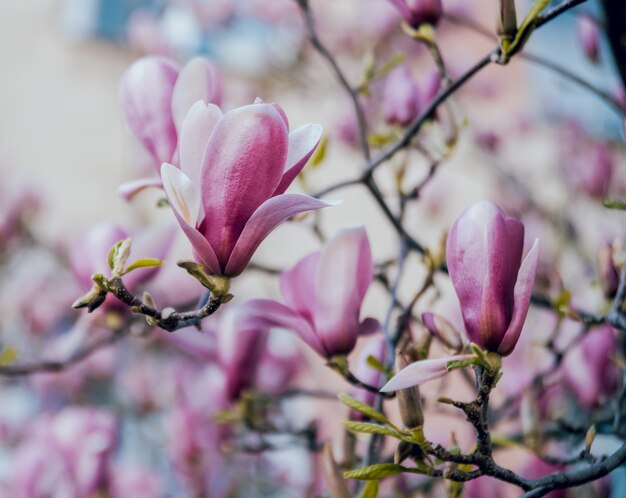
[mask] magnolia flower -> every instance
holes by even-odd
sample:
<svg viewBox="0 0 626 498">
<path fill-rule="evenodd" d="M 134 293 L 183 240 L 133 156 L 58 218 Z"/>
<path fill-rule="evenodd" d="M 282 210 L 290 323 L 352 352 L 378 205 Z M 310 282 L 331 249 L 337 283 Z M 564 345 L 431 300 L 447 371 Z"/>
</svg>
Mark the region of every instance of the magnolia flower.
<svg viewBox="0 0 626 498">
<path fill-rule="evenodd" d="M 528 310 L 536 270 L 538 253 L 536 240 L 526 258 L 522 261 L 524 237 L 524 227 L 518 220 L 506 217 L 494 203 L 484 201 L 473 205 L 461 215 L 453 225 L 448 235 L 446 251 L 448 271 L 460 303 L 467 336 L 480 347 L 490 352 L 505 356 L 512 352 L 519 338 Z M 476 357 L 472 355 L 457 355 L 419 361 L 411 364 L 396 374 L 380 391 L 387 392 L 414 386 L 445 375 L 452 369 L 474 361 Z M 424 324 L 441 337 L 445 324 L 431 315 L 426 315 Z"/>
<path fill-rule="evenodd" d="M 373 277 L 373 267 L 369 242 L 364 228 L 353 228 L 343 230 L 320 251 L 304 258 L 293 268 L 283 273 L 280 278 L 280 288 L 287 305 L 269 300 L 254 300 L 247 302 L 249 312 L 273 325 L 292 330 L 317 353 L 326 358 L 347 354 L 354 348 L 358 335 L 377 331 L 381 325 L 371 317 L 359 322 L 361 304 Z"/>
<path fill-rule="evenodd" d="M 388 124 L 397 124 L 403 126 L 408 125 L 414 118 L 417 114 L 420 108 L 420 89 L 413 78 L 407 65 L 405 64 L 392 70 L 387 78 L 382 97 L 382 108 L 385 120 Z"/>
<path fill-rule="evenodd" d="M 45 415 L 38 419 L 29 428 L 26 440 L 19 446 L 11 463 L 10 496 L 30 498 L 41 498 L 53 496 L 84 497 L 93 496 L 106 489 L 107 483 L 110 478 L 110 465 L 117 438 L 117 426 L 114 418 L 110 413 L 86 408 L 68 408 L 54 415 Z"/>
<path fill-rule="evenodd" d="M 151 56 L 140 59 L 130 66 L 123 75 L 120 85 L 120 102 L 127 125 L 151 157 L 157 172 L 163 162 L 178 163 L 177 148 L 183 122 L 187 113 L 194 103 L 200 100 L 220 105 L 222 100 L 222 76 L 218 69 L 209 61 L 200 57 L 193 58 L 181 71 L 174 62 L 167 58 Z M 120 188 L 120 193 L 128 200 L 142 189 L 149 187 L 161 187 L 159 178 L 144 178 L 124 184 Z"/>
<path fill-rule="evenodd" d="M 279 106 L 260 102 L 235 109 L 225 114 L 215 105 L 197 102 L 190 110 L 183 124 L 180 140 L 180 155 L 181 169 L 167 163 L 162 165 L 161 176 L 167 197 L 177 220 L 192 245 L 195 258 L 212 275 L 236 276 L 241 273 L 260 244 L 280 223 L 301 212 L 325 207 L 329 204 L 307 196 L 283 193 L 302 169 L 318 144 L 321 136 L 321 126 L 313 124 L 305 125 L 289 133 L 287 117 Z"/>
<path fill-rule="evenodd" d="M 448 270 L 460 304 L 467 335 L 470 340 L 484 349 L 505 356 L 511 353 L 519 338 L 527 313 L 536 271 L 538 252 L 538 240 L 534 244 L 526 257 L 522 262 L 522 254 L 524 242 L 524 227 L 518 220 L 508 217 L 492 202 L 484 201 L 473 205 L 461 215 L 453 225 L 448 235 L 446 251 Z"/>
<path fill-rule="evenodd" d="M 442 14 L 442 9 L 441 0 L 390 0 L 400 13 L 404 19 L 411 27 L 416 28 L 423 23 L 437 24 Z"/>
<path fill-rule="evenodd" d="M 563 378 L 565 384 L 576 396 L 581 405 L 587 408 L 592 408 L 598 404 L 603 397 L 614 393 L 618 385 L 621 374 L 619 368 L 611 359 L 620 346 L 611 325 L 605 325 L 596 329 L 589 331 L 576 347 L 571 350 L 565 357 L 562 368 Z"/>
</svg>

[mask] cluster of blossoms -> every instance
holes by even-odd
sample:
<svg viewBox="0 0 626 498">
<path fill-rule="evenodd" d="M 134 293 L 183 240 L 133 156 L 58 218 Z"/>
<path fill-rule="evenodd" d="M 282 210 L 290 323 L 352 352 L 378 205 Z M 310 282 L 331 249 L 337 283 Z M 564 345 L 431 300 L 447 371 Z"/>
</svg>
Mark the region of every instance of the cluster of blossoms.
<svg viewBox="0 0 626 498">
<path fill-rule="evenodd" d="M 137 203 L 151 188 L 169 224 L 140 227 L 104 223 L 92 227 L 73 243 L 49 251 L 59 260 L 50 266 L 33 255 L 29 220 L 39 204 L 27 191 L 3 196 L 6 214 L 0 217 L 0 262 L 30 284 L 18 290 L 0 272 L 0 376 L 29 376 L 23 387 L 15 385 L 18 413 L 0 413 L 0 495 L 28 498 L 296 496 L 422 496 L 441 477 L 448 497 L 506 496 L 514 485 L 536 497 L 602 477 L 626 459 L 626 445 L 607 459 L 591 449 L 597 432 L 623 441 L 623 361 L 620 351 L 626 320 L 624 309 L 626 259 L 622 241 L 602 236 L 594 273 L 578 215 L 555 215 L 560 191 L 544 206 L 542 185 L 532 190 L 507 169 L 504 140 L 527 132 L 524 122 L 474 133 L 476 143 L 461 143 L 465 122 L 452 95 L 481 68 L 495 62 L 505 65 L 542 21 L 537 5 L 518 27 L 513 1 L 502 0 L 496 31 L 499 47 L 455 81 L 457 70 L 439 45 L 441 32 L 459 19 L 438 0 L 380 0 L 369 23 L 377 46 L 360 83 L 352 87 L 315 24 L 338 22 L 300 0 L 288 10 L 259 2 L 222 0 L 196 10 L 207 24 L 236 25 L 245 9 L 262 13 L 270 24 L 301 13 L 312 44 L 336 72 L 350 97 L 350 112 L 335 112 L 337 133 L 312 123 L 293 128 L 282 106 L 252 97 L 268 89 L 233 99 L 226 76 L 214 61 L 197 56 L 183 66 L 161 54 L 140 58 L 122 74 L 119 96 L 121 111 L 149 173 L 118 188 L 123 200 Z M 619 178 L 620 146 L 603 139 L 588 139 L 583 129 L 572 125 L 559 130 L 555 149 L 562 190 L 577 189 L 584 210 L 598 202 L 624 209 Z M 356 205 L 348 194 L 344 203 L 322 200 L 331 192 L 355 185 L 364 187 L 394 228 L 395 256 L 383 257 L 383 234 L 357 205 L 358 225 L 323 223 Z M 493 185 L 479 177 L 475 193 L 457 196 L 455 181 L 441 189 L 441 166 L 460 146 L 487 163 L 502 159 Z M 315 235 L 315 247 L 296 261 L 290 244 L 283 249 L 290 263 L 275 269 L 252 259 L 276 227 L 302 225 Z M 362 164 L 356 174 L 315 193 L 313 167 L 356 152 Z M 591 16 L 580 16 L 577 26 L 582 52 L 594 64 L 602 57 L 599 24 Z M 341 55 L 362 51 L 363 41 L 344 33 L 335 40 Z M 501 467 L 494 456 L 500 448 L 515 446 L 512 467 Z M 472 94 L 491 99 L 499 90 L 479 81 Z M 609 497 L 608 480 L 597 480 L 590 494 Z M 468 426 L 455 426 L 447 409 L 461 409 Z M 340 444 L 329 440 L 340 420 L 346 428 Z M 246 287 L 256 271 L 266 274 L 260 288 Z M 438 222 L 439 245 L 429 238 L 429 221 Z M 39 351 L 41 363 L 13 359 Z M 76 308 L 87 308 L 90 314 L 70 315 L 70 302 Z M 468 165 L 461 182 L 475 182 Z M 394 57 L 399 45 L 409 57 Z M 573 252 L 585 262 L 569 263 Z M 370 482 L 361 488 L 351 478 Z M 68 263 L 62 275 L 58 261 Z"/>
</svg>

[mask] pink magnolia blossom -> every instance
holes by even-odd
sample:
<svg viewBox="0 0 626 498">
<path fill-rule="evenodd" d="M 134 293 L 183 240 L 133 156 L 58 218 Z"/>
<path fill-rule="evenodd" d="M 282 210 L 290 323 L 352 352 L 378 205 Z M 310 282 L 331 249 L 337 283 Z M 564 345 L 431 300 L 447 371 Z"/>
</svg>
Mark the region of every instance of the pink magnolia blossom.
<svg viewBox="0 0 626 498">
<path fill-rule="evenodd" d="M 600 283 L 605 296 L 608 298 L 613 298 L 617 292 L 619 284 L 619 274 L 613 256 L 613 245 L 609 243 L 605 243 L 598 251 L 596 261 L 597 271 Z"/>
<path fill-rule="evenodd" d="M 612 357 L 618 349 L 619 344 L 611 325 L 605 325 L 595 329 L 590 330 L 575 348 L 568 352 L 564 360 L 562 368 L 563 380 L 568 389 L 575 394 L 578 401 L 583 407 L 592 408 L 600 402 L 604 396 L 613 394 L 618 385 L 620 377 L 620 368 L 612 361 Z"/>
<path fill-rule="evenodd" d="M 120 88 L 120 102 L 127 125 L 151 157 L 157 172 L 163 162 L 178 163 L 178 144 L 184 119 L 191 106 L 200 99 L 221 106 L 222 98 L 222 76 L 216 66 L 206 59 L 197 57 L 188 62 L 181 71 L 172 60 L 162 57 L 151 56 L 140 59 L 128 68 L 121 79 Z M 159 178 L 144 178 L 123 184 L 120 188 L 120 192 L 127 200 L 144 188 L 162 186 Z"/>
<path fill-rule="evenodd" d="M 135 496 L 145 498 L 161 498 L 163 495 L 163 486 L 158 476 L 153 472 L 148 470 L 135 467 L 129 467 L 125 465 L 117 465 L 112 474 L 111 498 L 126 498 Z"/>
<path fill-rule="evenodd" d="M 377 331 L 380 326 L 377 320 L 370 318 L 360 321 L 359 316 L 362 302 L 373 277 L 373 267 L 369 242 L 365 230 L 361 228 L 343 229 L 321 251 L 307 256 L 291 269 L 283 273 L 280 278 L 281 291 L 287 305 L 269 300 L 253 300 L 246 303 L 250 313 L 271 324 L 292 330 L 317 353 L 326 358 L 347 354 L 354 348 L 358 335 Z"/>
<path fill-rule="evenodd" d="M 100 491 L 106 491 L 110 475 L 110 461 L 114 451 L 117 438 L 117 427 L 114 419 L 109 413 L 85 408 L 70 408 L 51 416 L 44 416 L 36 421 L 29 429 L 27 438 L 18 449 L 12 463 L 11 479 L 9 485 L 11 496 L 23 498 L 46 498 L 52 496 L 62 496 L 70 498 L 81 498 L 93 495 Z"/>
<path fill-rule="evenodd" d="M 579 42 L 586 57 L 592 62 L 597 62 L 600 54 L 600 30 L 595 20 L 587 15 L 582 15 L 577 18 L 576 29 Z"/>
<path fill-rule="evenodd" d="M 442 14 L 442 9 L 441 0 L 391 0 L 404 19 L 411 27 L 416 28 L 423 23 L 437 24 Z"/>
<path fill-rule="evenodd" d="M 415 117 L 419 111 L 421 103 L 420 100 L 420 89 L 411 74 L 407 65 L 403 64 L 389 73 L 383 90 L 382 103 L 383 114 L 386 122 L 390 124 L 397 124 L 403 126 L 408 125 Z"/>
<path fill-rule="evenodd" d="M 184 122 L 180 139 L 181 170 L 170 164 L 162 165 L 161 174 L 166 195 L 178 222 L 192 245 L 195 258 L 212 275 L 236 276 L 241 273 L 260 244 L 274 228 L 287 219 L 301 212 L 326 207 L 328 203 L 304 195 L 283 194 L 304 166 L 319 142 L 322 127 L 312 124 L 305 125 L 289 133 L 287 117 L 278 105 L 258 103 L 238 108 L 225 114 L 215 105 L 197 102 L 190 110 Z"/>
<path fill-rule="evenodd" d="M 446 252 L 449 274 L 459 300 L 467 335 L 472 342 L 487 350 L 506 356 L 512 352 L 518 340 L 527 314 L 536 271 L 538 252 L 538 240 L 534 244 L 526 257 L 522 262 L 522 254 L 524 242 L 524 227 L 518 220 L 508 217 L 493 202 L 483 201 L 473 205 L 460 216 L 453 225 L 448 235 Z"/>
</svg>

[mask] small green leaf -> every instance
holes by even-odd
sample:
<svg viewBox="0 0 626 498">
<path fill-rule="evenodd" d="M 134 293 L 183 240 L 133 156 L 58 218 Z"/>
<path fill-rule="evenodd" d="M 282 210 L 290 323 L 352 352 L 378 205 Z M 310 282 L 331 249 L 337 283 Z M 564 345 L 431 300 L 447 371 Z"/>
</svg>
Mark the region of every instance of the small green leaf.
<svg viewBox="0 0 626 498">
<path fill-rule="evenodd" d="M 624 210 L 626 210 L 626 202 L 616 199 L 612 198 L 608 198 L 603 200 L 603 206 L 609 209 Z"/>
<path fill-rule="evenodd" d="M 378 496 L 379 486 L 379 480 L 371 480 L 366 483 L 360 496 L 360 498 L 375 498 Z"/>
<path fill-rule="evenodd" d="M 381 412 L 370 406 L 353 398 L 346 394 L 342 393 L 338 395 L 338 399 L 344 404 L 350 408 L 362 413 L 370 418 L 383 424 L 388 424 L 389 422 L 387 418 Z"/>
<path fill-rule="evenodd" d="M 387 370 L 383 364 L 373 356 L 369 355 L 366 360 L 367 364 L 372 368 L 377 371 L 381 373 L 386 374 L 388 373 Z"/>
<path fill-rule="evenodd" d="M 554 309 L 562 315 L 567 313 L 569 309 L 569 305 L 571 301 L 572 295 L 569 290 L 565 289 L 558 295 L 554 302 Z"/>
<path fill-rule="evenodd" d="M 382 425 L 370 423 L 362 422 L 348 421 L 344 421 L 343 424 L 346 428 L 352 432 L 361 433 L 374 434 L 378 434 L 390 436 L 395 437 L 401 440 L 400 434 L 393 430 L 389 428 Z"/>
<path fill-rule="evenodd" d="M 17 349 L 10 347 L 4 349 L 0 354 L 0 366 L 3 367 L 8 365 L 12 363 L 17 357 Z"/>
<path fill-rule="evenodd" d="M 466 367 L 475 364 L 477 359 L 476 357 L 475 357 L 463 360 L 455 360 L 447 362 L 446 363 L 446 367 L 448 371 L 451 371 L 457 369 Z"/>
<path fill-rule="evenodd" d="M 136 261 L 126 268 L 126 269 L 122 275 L 124 275 L 136 269 L 141 268 L 154 267 L 164 265 L 165 261 L 157 259 L 151 258 L 145 258 Z"/>
<path fill-rule="evenodd" d="M 158 200 L 156 206 L 158 208 L 167 207 L 169 206 L 169 202 L 167 198 L 162 198 Z"/>
<path fill-rule="evenodd" d="M 362 468 L 344 472 L 344 477 L 347 478 L 363 480 L 378 480 L 390 476 L 396 475 L 408 470 L 406 467 L 391 463 L 383 463 L 381 464 L 377 464 Z"/>
</svg>

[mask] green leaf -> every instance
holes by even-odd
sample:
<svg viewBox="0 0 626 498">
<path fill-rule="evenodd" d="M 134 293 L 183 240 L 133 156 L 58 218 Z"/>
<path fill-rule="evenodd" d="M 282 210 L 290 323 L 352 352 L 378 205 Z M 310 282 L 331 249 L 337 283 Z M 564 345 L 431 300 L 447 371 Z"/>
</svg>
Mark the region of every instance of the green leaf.
<svg viewBox="0 0 626 498">
<path fill-rule="evenodd" d="M 360 496 L 360 498 L 375 498 L 378 496 L 379 484 L 379 480 L 371 480 L 366 483 Z"/>
<path fill-rule="evenodd" d="M 381 373 L 386 374 L 388 373 L 387 370 L 383 364 L 373 356 L 369 355 L 366 360 L 367 364 L 372 368 L 377 371 Z"/>
<path fill-rule="evenodd" d="M 367 416 L 372 419 L 377 421 L 383 424 L 388 424 L 389 422 L 387 418 L 381 412 L 370 406 L 353 398 L 346 394 L 342 393 L 338 395 L 338 399 L 344 404 L 349 407 Z"/>
<path fill-rule="evenodd" d="M 17 349 L 9 347 L 4 349 L 0 354 L 0 366 L 3 367 L 8 365 L 12 363 L 17 357 Z"/>
<path fill-rule="evenodd" d="M 401 439 L 401 434 L 389 428 L 382 425 L 364 422 L 344 421 L 343 424 L 347 429 L 353 432 L 359 433 L 376 434 L 391 436 L 396 438 Z"/>
<path fill-rule="evenodd" d="M 624 210 L 626 210 L 626 202 L 616 199 L 612 198 L 608 198 L 603 200 L 603 206 L 609 209 Z"/>
<path fill-rule="evenodd" d="M 446 363 L 446 367 L 448 371 L 451 371 L 457 369 L 466 367 L 475 364 L 477 359 L 476 357 L 475 357 L 463 360 L 455 360 L 447 362 Z"/>
<path fill-rule="evenodd" d="M 151 258 L 145 258 L 136 261 L 126 268 L 126 269 L 122 275 L 124 275 L 134 270 L 139 268 L 154 267 L 164 265 L 165 261 L 157 259 Z"/>
<path fill-rule="evenodd" d="M 344 477 L 347 478 L 363 480 L 378 480 L 390 476 L 399 474 L 408 470 L 406 467 L 391 463 L 383 463 L 381 464 L 377 464 L 362 468 L 344 472 Z"/>
</svg>

